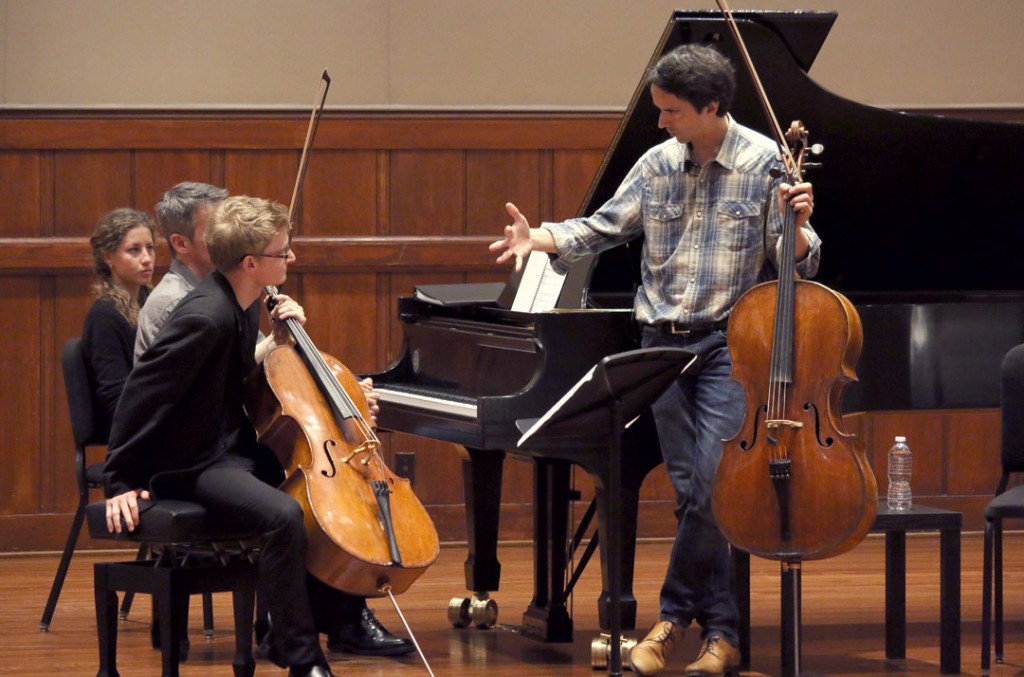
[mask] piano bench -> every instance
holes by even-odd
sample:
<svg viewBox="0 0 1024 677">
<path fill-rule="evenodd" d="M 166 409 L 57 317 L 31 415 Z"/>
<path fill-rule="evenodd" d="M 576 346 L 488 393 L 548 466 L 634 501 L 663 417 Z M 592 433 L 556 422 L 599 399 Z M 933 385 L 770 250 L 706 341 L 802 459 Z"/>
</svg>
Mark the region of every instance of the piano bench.
<svg viewBox="0 0 1024 677">
<path fill-rule="evenodd" d="M 135 531 L 112 534 L 107 531 L 105 500 L 87 505 L 86 515 L 92 538 L 146 543 L 157 557 L 153 559 L 94 564 L 94 586 L 100 661 L 98 677 L 116 677 L 117 613 L 117 591 L 153 595 L 153 645 L 161 648 L 163 677 L 177 677 L 182 654 L 182 643 L 187 639 L 188 601 L 191 594 L 231 591 L 233 595 L 236 649 L 233 667 L 235 677 L 252 677 L 255 672 L 252 644 L 255 595 L 258 578 L 255 549 L 250 544 L 260 542 L 259 534 L 238 533 L 237 528 L 217 523 L 201 505 L 183 500 L 140 501 L 140 522 Z"/>
</svg>

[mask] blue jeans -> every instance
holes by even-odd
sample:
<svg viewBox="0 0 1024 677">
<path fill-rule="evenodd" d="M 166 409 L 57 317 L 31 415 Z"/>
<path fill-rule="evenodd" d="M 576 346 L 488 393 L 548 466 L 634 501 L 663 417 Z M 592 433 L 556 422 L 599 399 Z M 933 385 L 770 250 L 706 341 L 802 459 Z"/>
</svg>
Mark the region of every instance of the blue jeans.
<svg viewBox="0 0 1024 677">
<path fill-rule="evenodd" d="M 711 507 L 713 480 L 722 455 L 722 440 L 732 437 L 742 424 L 746 400 L 741 386 L 731 379 L 731 362 L 724 333 L 718 331 L 696 341 L 677 335 L 664 335 L 648 329 L 643 332 L 642 347 L 676 347 L 694 351 L 699 360 L 652 405 L 665 467 L 676 493 L 676 514 L 678 528 L 661 594 L 660 618 L 687 628 L 694 619 L 703 627 L 702 637 L 720 633 L 733 647 L 738 645 L 738 613 L 729 546 L 714 520 Z"/>
</svg>

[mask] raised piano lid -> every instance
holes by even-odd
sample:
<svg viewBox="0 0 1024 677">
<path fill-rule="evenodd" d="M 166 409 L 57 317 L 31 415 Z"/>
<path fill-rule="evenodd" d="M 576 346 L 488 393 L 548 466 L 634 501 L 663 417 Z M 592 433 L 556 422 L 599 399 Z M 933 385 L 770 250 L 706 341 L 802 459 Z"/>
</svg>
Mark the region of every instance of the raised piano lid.
<svg viewBox="0 0 1024 677">
<path fill-rule="evenodd" d="M 733 12 L 781 126 L 802 119 L 812 142 L 824 145 L 820 167 L 808 169 L 807 176 L 815 185 L 816 207 L 813 223 L 825 242 L 817 280 L 846 295 L 860 308 L 865 321 L 865 348 L 858 372 L 865 383 L 847 388 L 846 410 L 997 406 L 999 363 L 1007 349 L 1024 341 L 1024 302 L 1021 254 L 1024 250 L 1024 213 L 1017 198 L 1024 169 L 1024 125 L 895 112 L 849 101 L 817 85 L 807 73 L 837 15 L 833 12 Z M 642 79 L 579 213 L 590 214 L 609 198 L 643 151 L 668 137 L 657 126 L 657 114 Z M 558 306 L 626 307 L 632 304 L 632 291 L 639 281 L 639 240 L 575 266 Z M 714 11 L 677 11 L 669 21 L 650 63 L 683 42 L 713 42 L 737 64 L 738 89 L 732 112 L 737 121 L 766 133 L 768 127 L 723 18 Z"/>
</svg>

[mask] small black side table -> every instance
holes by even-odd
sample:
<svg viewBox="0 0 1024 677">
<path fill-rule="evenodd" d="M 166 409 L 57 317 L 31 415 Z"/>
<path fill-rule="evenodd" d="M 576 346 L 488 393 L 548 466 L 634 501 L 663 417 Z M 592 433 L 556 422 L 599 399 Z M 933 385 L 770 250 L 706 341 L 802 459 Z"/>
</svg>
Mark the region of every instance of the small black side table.
<svg viewBox="0 0 1024 677">
<path fill-rule="evenodd" d="M 940 531 L 940 671 L 944 674 L 959 674 L 961 664 L 960 625 L 961 619 L 960 586 L 962 513 L 921 505 L 915 503 L 910 511 L 890 511 L 882 499 L 878 505 L 877 514 L 870 532 L 886 534 L 886 614 L 885 629 L 887 658 L 901 659 L 906 657 L 906 532 L 911 531 Z M 750 611 L 749 554 L 733 548 L 733 560 L 739 607 L 741 612 L 740 645 L 744 665 L 749 665 L 750 649 Z M 784 594 L 783 604 L 789 603 Z"/>
</svg>

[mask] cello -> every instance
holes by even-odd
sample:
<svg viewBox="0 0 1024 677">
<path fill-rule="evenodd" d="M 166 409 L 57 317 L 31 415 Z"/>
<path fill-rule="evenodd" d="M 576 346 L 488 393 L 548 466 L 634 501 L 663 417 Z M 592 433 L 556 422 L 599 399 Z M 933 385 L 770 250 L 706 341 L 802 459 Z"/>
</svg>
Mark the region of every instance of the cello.
<svg viewBox="0 0 1024 677">
<path fill-rule="evenodd" d="M 797 279 L 795 268 L 796 217 L 792 209 L 784 209 L 778 280 L 753 286 L 737 302 L 728 320 L 728 345 L 733 364 L 733 378 L 744 387 L 747 414 L 739 431 L 724 444 L 712 491 L 712 508 L 718 526 L 731 544 L 758 556 L 798 566 L 799 561 L 827 558 L 847 551 L 864 539 L 875 517 L 878 489 L 861 441 L 844 430 L 840 412 L 843 387 L 856 379 L 855 368 L 864 337 L 858 313 L 846 297 L 818 283 Z M 798 121 L 783 136 L 725 0 L 717 1 L 739 46 L 777 140 L 790 184 L 799 183 L 807 147 L 807 132 Z"/>
<path fill-rule="evenodd" d="M 353 595 L 365 597 L 389 596 L 430 675 L 434 675 L 394 596 L 405 591 L 439 556 L 439 537 L 430 516 L 412 491 L 410 480 L 396 476 L 384 463 L 366 398 L 356 376 L 337 359 L 318 350 L 297 319 L 283 320 L 294 345 L 275 346 L 261 363 L 262 374 L 250 379 L 246 409 L 260 442 L 274 451 L 286 474 L 279 488 L 297 501 L 303 510 L 307 541 L 306 565 L 309 572 L 326 584 Z M 309 150 L 331 80 L 324 70 L 303 149 L 289 213 L 291 223 L 300 197 Z M 268 311 L 274 310 L 277 288 L 266 287 Z"/>
<path fill-rule="evenodd" d="M 274 347 L 262 363 L 265 379 L 259 379 L 249 402 L 249 413 L 259 441 L 273 450 L 287 473 L 280 488 L 297 500 L 304 511 L 308 540 L 307 569 L 326 584 L 354 595 L 373 597 L 402 593 L 438 558 L 439 538 L 430 517 L 413 492 L 409 480 L 395 475 L 383 462 L 380 442 L 373 430 L 366 399 L 354 374 L 337 359 L 319 351 L 296 319 L 285 320 L 295 345 Z M 271 309 L 277 289 L 267 288 Z"/>
</svg>

